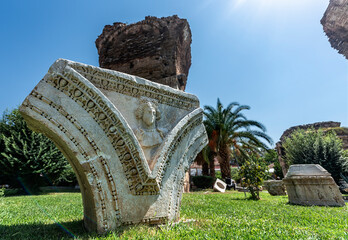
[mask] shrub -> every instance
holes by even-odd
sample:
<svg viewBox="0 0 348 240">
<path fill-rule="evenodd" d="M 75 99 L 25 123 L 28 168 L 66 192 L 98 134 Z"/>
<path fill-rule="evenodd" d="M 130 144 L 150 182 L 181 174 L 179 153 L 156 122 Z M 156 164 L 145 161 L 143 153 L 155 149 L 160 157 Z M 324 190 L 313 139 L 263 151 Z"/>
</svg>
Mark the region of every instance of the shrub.
<svg viewBox="0 0 348 240">
<path fill-rule="evenodd" d="M 192 180 L 195 186 L 198 186 L 196 187 L 204 189 L 206 188 L 210 188 L 212 187 L 214 182 L 214 178 L 210 176 L 194 176 L 193 175 Z"/>
<path fill-rule="evenodd" d="M 72 181 L 76 182 L 76 177 L 71 175 L 71 167 L 60 151 L 56 147 L 48 138 L 41 134 L 31 131 L 27 126 L 17 109 L 9 113 L 5 112 L 2 120 L 0 120 L 0 178 L 4 183 L 9 184 L 13 187 L 25 187 L 32 191 L 38 190 L 39 187 L 46 184 L 56 185 L 65 181 Z"/>
<path fill-rule="evenodd" d="M 239 174 L 239 169 L 235 167 L 231 167 L 231 179 L 235 180 L 236 182 L 240 182 L 241 178 Z M 215 173 L 215 177 L 220 179 L 221 180 L 225 181 L 225 179 L 222 179 L 221 172 L 222 171 L 216 171 Z"/>
<path fill-rule="evenodd" d="M 260 158 L 252 155 L 248 158 L 250 159 L 244 161 L 240 168 L 240 169 L 239 173 L 243 180 L 243 182 L 251 193 L 251 199 L 258 200 L 260 199 L 259 194 L 259 189 L 260 189 L 263 182 L 269 175 L 267 171 L 268 169 L 267 164 Z"/>
<path fill-rule="evenodd" d="M 239 173 L 239 168 L 234 167 L 233 169 L 231 166 L 231 175 L 232 179 L 236 181 L 236 182 L 240 182 L 241 178 L 240 174 Z"/>
<path fill-rule="evenodd" d="M 284 146 L 286 155 L 285 159 L 289 167 L 291 164 L 319 164 L 331 174 L 334 180 L 338 183 L 340 178 L 341 173 L 346 173 L 348 169 L 348 156 L 344 152 L 342 148 L 342 142 L 332 130 L 325 133 L 321 130 L 310 129 L 306 131 L 300 130 L 295 131 L 290 137 L 285 140 Z"/>
<path fill-rule="evenodd" d="M 215 173 L 215 177 L 221 180 L 222 180 L 222 178 L 221 171 L 216 171 Z"/>
<path fill-rule="evenodd" d="M 278 160 L 278 156 L 277 152 L 273 149 L 270 149 L 266 151 L 263 157 L 262 157 L 264 162 L 268 165 L 274 163 L 274 173 L 275 177 L 278 177 L 282 179 L 284 177 L 283 174 L 280 164 Z"/>
<path fill-rule="evenodd" d="M 10 189 L 4 188 L 0 188 L 0 197 L 14 196 L 17 195 L 23 194 L 23 193 L 22 189 L 16 189 L 18 188 Z"/>
</svg>

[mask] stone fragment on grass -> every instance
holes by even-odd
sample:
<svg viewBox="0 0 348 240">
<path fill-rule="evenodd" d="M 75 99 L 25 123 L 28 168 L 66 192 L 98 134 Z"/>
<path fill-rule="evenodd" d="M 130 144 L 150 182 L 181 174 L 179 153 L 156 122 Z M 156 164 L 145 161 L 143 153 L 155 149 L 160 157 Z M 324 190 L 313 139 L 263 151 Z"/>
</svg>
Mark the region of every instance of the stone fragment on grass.
<svg viewBox="0 0 348 240">
<path fill-rule="evenodd" d="M 264 185 L 267 190 L 270 194 L 270 195 L 275 196 L 282 195 L 286 195 L 285 188 L 285 187 L 282 181 L 280 180 L 266 180 L 268 181 L 264 181 Z"/>
<path fill-rule="evenodd" d="M 219 192 L 220 192 L 224 193 L 226 189 L 227 184 L 221 180 L 220 179 L 216 179 L 216 180 L 213 187 L 214 191 Z"/>
<path fill-rule="evenodd" d="M 301 164 L 299 165 L 291 165 L 288 172 L 283 180 L 288 194 L 289 202 L 292 204 L 304 205 L 331 206 L 345 206 L 345 203 L 340 192 L 338 187 L 333 179 L 330 174 L 324 168 L 317 164 Z"/>
</svg>

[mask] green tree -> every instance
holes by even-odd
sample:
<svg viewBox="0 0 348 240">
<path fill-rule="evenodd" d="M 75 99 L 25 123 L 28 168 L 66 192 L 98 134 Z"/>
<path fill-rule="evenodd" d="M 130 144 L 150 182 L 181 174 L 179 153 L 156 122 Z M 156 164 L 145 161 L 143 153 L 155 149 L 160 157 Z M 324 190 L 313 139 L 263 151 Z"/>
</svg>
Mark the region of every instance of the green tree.
<svg viewBox="0 0 348 240">
<path fill-rule="evenodd" d="M 205 174 L 214 178 L 216 177 L 215 174 L 215 168 L 214 161 L 215 155 L 216 155 L 214 151 L 212 151 L 208 144 L 207 146 L 204 147 L 201 152 L 202 155 L 201 155 L 204 162 L 202 166 L 202 168 L 203 176 L 205 171 L 203 170 L 204 166 L 206 169 L 206 173 L 210 173 L 209 174 Z"/>
<path fill-rule="evenodd" d="M 222 178 L 231 178 L 230 161 L 231 154 L 233 151 L 235 158 L 244 155 L 248 155 L 250 149 L 256 151 L 259 149 L 265 149 L 268 147 L 259 139 L 262 139 L 269 143 L 272 143 L 271 137 L 265 134 L 266 128 L 259 122 L 247 119 L 241 112 L 250 109 L 250 107 L 246 105 L 241 105 L 235 102 L 231 103 L 225 108 L 223 106 L 218 98 L 216 108 L 209 106 L 204 106 L 205 112 L 205 118 L 204 122 L 207 132 L 209 140 L 209 148 L 218 155 L 219 159 Z"/>
<path fill-rule="evenodd" d="M 340 177 L 340 173 L 346 174 L 348 169 L 345 167 L 348 163 L 348 156 L 344 152 L 342 148 L 342 142 L 332 130 L 325 133 L 320 129 L 316 131 L 315 129 L 310 129 L 308 130 L 296 130 L 291 136 L 285 140 L 284 146 L 286 155 L 285 160 L 289 166 L 293 164 L 319 164 L 329 172 L 338 184 Z"/>
<path fill-rule="evenodd" d="M 52 184 L 57 184 L 66 181 L 76 181 L 74 176 L 72 176 L 72 169 L 62 154 L 50 140 L 43 135 L 32 131 L 28 127 L 16 108 L 11 113 L 5 112 L 1 121 L 0 122 L 0 166 L 2 178 L 2 181 L 6 181 L 15 187 L 24 186 L 34 189 L 45 183 Z"/>
<path fill-rule="evenodd" d="M 274 173 L 277 177 L 282 178 L 284 177 L 282 171 L 281 167 L 278 160 L 278 155 L 275 149 L 269 149 L 264 153 L 262 158 L 264 162 L 268 165 L 272 164 L 273 162 L 274 166 Z"/>
<path fill-rule="evenodd" d="M 242 178 L 243 184 L 247 187 L 251 194 L 251 199 L 258 200 L 260 199 L 259 192 L 260 189 L 263 182 L 269 175 L 267 171 L 268 169 L 267 165 L 261 158 L 254 155 L 253 155 L 249 157 L 249 159 L 244 161 L 242 165 L 240 167 L 239 173 Z"/>
</svg>

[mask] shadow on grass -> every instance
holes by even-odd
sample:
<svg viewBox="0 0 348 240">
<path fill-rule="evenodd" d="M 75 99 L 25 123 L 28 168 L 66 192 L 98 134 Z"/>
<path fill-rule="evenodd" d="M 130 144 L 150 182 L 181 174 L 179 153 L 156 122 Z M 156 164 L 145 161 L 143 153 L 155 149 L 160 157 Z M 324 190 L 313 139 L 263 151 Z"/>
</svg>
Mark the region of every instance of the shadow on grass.
<svg viewBox="0 0 348 240">
<path fill-rule="evenodd" d="M 48 194 L 65 193 L 79 193 L 80 191 L 80 189 L 76 189 L 72 187 L 41 187 L 40 189 L 36 190 L 32 190 L 28 191 L 28 189 L 15 188 L 9 189 L 5 189 L 1 191 L 1 188 L 0 191 L 0 197 L 15 197 L 19 196 L 44 195 Z"/>
<path fill-rule="evenodd" d="M 37 223 L 29 224 L 21 224 L 8 226 L 6 225 L 0 225 L 0 239 L 5 240 L 12 239 L 10 240 L 19 239 L 23 239 L 27 240 L 34 239 L 32 240 L 43 239 L 70 239 L 74 238 L 83 239 L 87 239 L 101 237 L 109 234 L 101 235 L 94 232 L 87 232 L 84 227 L 82 219 L 77 221 L 73 221 L 50 224 Z M 110 232 L 114 236 L 119 236 L 123 234 L 123 232 L 130 228 L 129 226 L 119 227 L 116 231 Z"/>
<path fill-rule="evenodd" d="M 64 222 L 57 224 L 43 224 L 39 223 L 33 224 L 23 224 L 7 226 L 3 225 L 0 225 L 0 239 L 3 240 L 12 239 L 10 240 L 19 239 L 31 239 L 35 240 L 40 239 L 69 239 L 73 238 L 86 239 L 101 236 L 96 233 L 86 231 L 83 225 L 83 219 L 78 221 Z M 121 235 L 125 229 L 119 229 L 114 235 Z"/>
<path fill-rule="evenodd" d="M 88 234 L 84 228 L 82 219 L 79 221 L 63 222 L 59 224 L 58 223 L 52 224 L 35 223 L 29 224 L 21 224 L 8 226 L 6 225 L 0 225 L 0 239 L 61 239 L 65 239 L 70 238 L 77 237 L 81 238 L 88 237 Z"/>
</svg>

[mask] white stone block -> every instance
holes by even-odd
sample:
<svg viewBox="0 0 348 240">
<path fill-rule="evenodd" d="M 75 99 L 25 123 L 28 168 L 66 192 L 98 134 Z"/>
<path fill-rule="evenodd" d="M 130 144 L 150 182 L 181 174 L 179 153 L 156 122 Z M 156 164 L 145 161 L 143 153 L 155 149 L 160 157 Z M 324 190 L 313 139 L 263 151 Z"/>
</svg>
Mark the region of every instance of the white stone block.
<svg viewBox="0 0 348 240">
<path fill-rule="evenodd" d="M 215 182 L 213 187 L 214 191 L 220 192 L 224 193 L 226 189 L 227 184 L 221 180 L 220 179 L 216 179 L 216 182 Z"/>
</svg>

